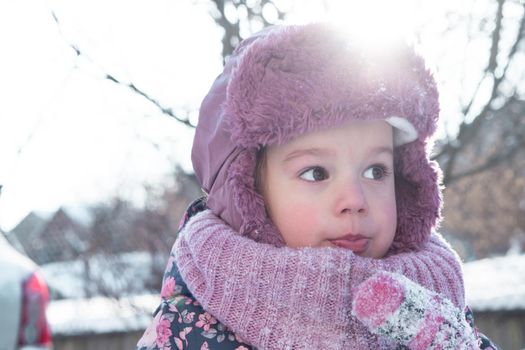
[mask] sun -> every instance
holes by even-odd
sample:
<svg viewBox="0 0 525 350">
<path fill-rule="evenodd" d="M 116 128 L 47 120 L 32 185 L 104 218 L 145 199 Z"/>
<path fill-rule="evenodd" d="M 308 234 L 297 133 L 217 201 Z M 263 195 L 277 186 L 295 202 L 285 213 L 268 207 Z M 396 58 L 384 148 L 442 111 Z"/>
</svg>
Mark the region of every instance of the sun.
<svg viewBox="0 0 525 350">
<path fill-rule="evenodd" d="M 404 40 L 411 41 L 414 34 L 415 23 L 417 19 L 414 1 L 406 0 L 369 0 L 365 1 L 359 0 L 334 0 L 325 2 L 326 10 L 326 19 L 342 28 L 355 38 L 370 46 L 383 47 L 394 41 Z"/>
</svg>

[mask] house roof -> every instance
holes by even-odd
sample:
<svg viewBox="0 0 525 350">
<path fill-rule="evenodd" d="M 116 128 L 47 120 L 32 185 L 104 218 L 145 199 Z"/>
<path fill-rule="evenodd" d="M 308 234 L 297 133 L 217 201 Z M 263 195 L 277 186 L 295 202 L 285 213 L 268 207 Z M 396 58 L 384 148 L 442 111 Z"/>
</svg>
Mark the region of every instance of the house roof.
<svg viewBox="0 0 525 350">
<path fill-rule="evenodd" d="M 54 211 L 47 212 L 39 211 L 34 211 L 30 213 L 14 228 L 8 233 L 6 233 L 6 237 L 15 248 L 21 252 L 27 255 L 38 264 L 43 264 L 52 261 L 61 261 L 71 259 L 86 249 L 85 234 L 92 222 L 94 217 L 89 208 L 77 207 L 61 207 Z"/>
<path fill-rule="evenodd" d="M 467 304 L 475 311 L 496 311 L 519 310 L 525 310 L 525 254 L 520 254 L 484 259 L 466 263 L 464 267 L 464 274 Z"/>
<path fill-rule="evenodd" d="M 95 334 L 122 332 L 129 332 L 143 330 L 151 323 L 152 318 L 151 314 L 160 303 L 160 296 L 156 294 L 120 298 L 118 301 L 112 298 L 98 297 L 87 299 L 71 299 L 52 301 L 47 310 L 48 321 L 54 336 L 70 336 L 97 333 Z"/>
<path fill-rule="evenodd" d="M 52 213 L 35 212 L 31 212 L 21 220 L 8 234 L 9 236 L 17 235 L 20 239 L 22 236 L 27 237 L 31 237 L 33 236 L 43 229 L 47 222 L 52 216 Z"/>
<path fill-rule="evenodd" d="M 41 266 L 44 277 L 54 298 L 61 299 L 68 299 L 87 298 L 95 295 L 108 294 L 112 296 L 125 296 L 145 293 L 149 292 L 145 284 L 152 281 L 152 268 L 159 264 L 163 271 L 167 257 L 156 257 L 147 252 L 131 252 L 107 256 L 103 254 L 95 255 L 84 261 L 80 260 L 49 263 Z"/>
<path fill-rule="evenodd" d="M 10 234 L 25 235 L 32 235 L 44 229 L 45 225 L 59 212 L 62 211 L 71 219 L 76 223 L 87 227 L 91 225 L 94 219 L 93 214 L 87 207 L 79 206 L 64 206 L 52 211 L 32 211 L 21 220 L 10 232 Z"/>
<path fill-rule="evenodd" d="M 94 215 L 92 211 L 88 207 L 84 206 L 65 206 L 58 209 L 64 211 L 68 216 L 78 224 L 88 227 L 92 225 L 94 220 Z"/>
</svg>

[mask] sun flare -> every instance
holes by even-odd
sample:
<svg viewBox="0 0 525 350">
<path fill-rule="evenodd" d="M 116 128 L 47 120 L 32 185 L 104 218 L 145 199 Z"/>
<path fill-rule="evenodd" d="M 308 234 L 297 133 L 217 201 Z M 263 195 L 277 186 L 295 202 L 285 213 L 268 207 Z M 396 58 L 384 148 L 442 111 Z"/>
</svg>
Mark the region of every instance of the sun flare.
<svg viewBox="0 0 525 350">
<path fill-rule="evenodd" d="M 411 1 L 407 0 L 394 1 L 390 0 L 376 0 L 360 1 L 337 0 L 327 2 L 327 19 L 350 33 L 354 37 L 371 46 L 383 46 L 395 40 L 411 40 L 414 33 L 415 21 L 415 14 L 414 7 Z"/>
</svg>

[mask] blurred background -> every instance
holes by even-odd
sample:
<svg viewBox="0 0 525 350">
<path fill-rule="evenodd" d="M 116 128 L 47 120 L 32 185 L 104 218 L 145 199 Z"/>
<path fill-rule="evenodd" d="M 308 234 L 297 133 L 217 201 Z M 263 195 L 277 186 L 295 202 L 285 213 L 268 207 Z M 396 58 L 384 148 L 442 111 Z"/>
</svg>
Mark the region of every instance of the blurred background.
<svg viewBox="0 0 525 350">
<path fill-rule="evenodd" d="M 145 328 L 158 302 L 162 275 L 182 212 L 201 192 L 191 171 L 190 150 L 200 102 L 238 41 L 267 26 L 324 20 L 338 23 L 371 45 L 381 45 L 401 35 L 425 57 L 440 86 L 441 120 L 432 155 L 442 168 L 445 202 L 441 230 L 465 262 L 465 281 L 468 303 L 474 311 L 476 326 L 504 349 L 525 349 L 525 132 L 525 0 L 408 1 L 252 0 L 56 1 L 0 0 L 0 229 L 11 246 L 37 264 L 47 284 L 51 298 L 47 314 L 55 349 L 132 349 Z"/>
</svg>

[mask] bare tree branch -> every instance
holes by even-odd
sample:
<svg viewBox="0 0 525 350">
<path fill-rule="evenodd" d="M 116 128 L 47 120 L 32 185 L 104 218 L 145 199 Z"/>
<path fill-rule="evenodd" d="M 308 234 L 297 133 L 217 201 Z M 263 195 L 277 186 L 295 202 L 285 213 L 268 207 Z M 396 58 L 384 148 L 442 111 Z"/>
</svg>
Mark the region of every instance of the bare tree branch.
<svg viewBox="0 0 525 350">
<path fill-rule="evenodd" d="M 277 5 L 272 0 L 259 0 L 254 6 L 248 6 L 247 1 L 245 0 L 234 1 L 222 0 L 213 0 L 219 15 L 212 13 L 211 14 L 215 21 L 224 31 L 222 42 L 223 46 L 222 54 L 224 63 L 227 57 L 231 55 L 237 43 L 242 40 L 240 32 L 241 24 L 239 20 L 232 24 L 227 18 L 225 11 L 225 4 L 233 5 L 238 12 L 241 7 L 246 8 L 247 14 L 248 25 L 257 20 L 261 21 L 265 27 L 273 24 L 266 19 L 262 13 L 263 7 L 268 4 L 274 7 L 277 13 L 279 20 L 283 20 L 286 14 L 285 12 L 281 11 Z"/>
<path fill-rule="evenodd" d="M 240 39 L 240 26 L 238 21 L 233 24 L 228 21 L 226 17 L 225 10 L 225 1 L 219 0 L 212 0 L 215 4 L 220 16 L 213 16 L 215 21 L 225 32 L 222 41 L 223 49 L 222 51 L 223 63 L 227 56 L 231 55 L 234 49 L 234 45 L 232 43 L 235 38 L 238 42 Z"/>
<path fill-rule="evenodd" d="M 463 172 L 451 175 L 450 176 L 447 181 L 447 186 L 463 178 L 475 175 L 483 172 L 499 165 L 506 161 L 510 160 L 520 151 L 525 147 L 525 141 L 521 141 L 509 150 L 506 152 L 494 155 L 490 157 L 482 164 L 476 167 Z"/>
<path fill-rule="evenodd" d="M 503 6 L 504 0 L 498 0 L 498 8 L 496 16 L 496 25 L 492 33 L 492 46 L 487 66 L 481 79 L 469 103 L 462 111 L 465 117 L 459 127 L 459 131 L 455 139 L 443 145 L 439 152 L 431 158 L 439 162 L 444 170 L 443 182 L 446 184 L 455 179 L 477 173 L 481 171 L 489 169 L 491 164 L 496 164 L 492 159 L 487 161 L 485 165 L 478 168 L 466 171 L 461 174 L 454 174 L 456 162 L 459 154 L 478 136 L 482 125 L 484 124 L 488 117 L 493 116 L 496 111 L 491 107 L 492 103 L 496 98 L 501 97 L 500 86 L 505 79 L 512 60 L 518 50 L 518 47 L 524 36 L 525 20 L 525 3 L 524 6 L 524 14 L 521 19 L 518 33 L 508 54 L 508 58 L 500 76 L 496 76 L 497 63 L 496 58 L 499 48 L 499 44 L 501 32 L 501 24 L 503 16 Z M 492 79 L 492 85 L 490 96 L 487 100 L 479 113 L 471 121 L 466 118 L 478 94 L 480 87 L 486 79 Z M 505 105 L 511 102 L 515 96 L 506 99 Z M 502 110 L 501 106 L 498 110 Z"/>
<path fill-rule="evenodd" d="M 109 74 L 106 74 L 105 78 L 108 80 L 120 85 L 126 86 L 134 92 L 140 95 L 152 103 L 161 110 L 162 113 L 171 117 L 183 124 L 190 127 L 195 128 L 195 125 L 190 122 L 188 118 L 183 119 L 176 116 L 171 108 L 167 108 L 161 105 L 161 103 L 156 100 L 143 91 L 139 89 L 132 83 L 124 83 L 120 81 L 116 78 Z"/>
<path fill-rule="evenodd" d="M 505 67 L 503 70 L 502 75 L 497 79 L 504 79 L 502 78 L 506 76 L 506 74 L 511 62 L 517 51 L 519 44 L 522 40 L 525 35 L 525 3 L 523 3 L 523 10 L 524 14 L 521 19 L 519 29 L 518 29 L 516 38 L 513 44 L 509 53 L 509 58 L 506 63 Z"/>
<path fill-rule="evenodd" d="M 118 85 L 124 86 L 128 88 L 135 93 L 141 96 L 156 106 L 162 113 L 191 128 L 195 128 L 195 125 L 190 122 L 189 117 L 181 118 L 176 115 L 171 108 L 164 107 L 159 101 L 153 98 L 148 94 L 142 90 L 138 88 L 132 83 L 124 83 L 119 80 L 112 75 L 108 73 L 104 72 L 104 78 Z M 91 58 L 81 50 L 78 46 L 67 41 L 61 30 L 60 22 L 56 14 L 52 10 L 51 12 L 52 17 L 59 29 L 59 31 L 69 47 L 73 49 L 78 57 L 82 56 L 92 63 L 95 64 Z M 98 64 L 97 66 L 103 71 L 103 70 Z"/>
<path fill-rule="evenodd" d="M 506 0 L 498 0 L 498 6 L 496 15 L 495 26 L 492 36 L 492 41 L 489 59 L 487 67 L 485 72 L 489 72 L 493 74 L 497 66 L 497 56 L 499 52 L 499 44 L 501 36 L 502 23 L 503 15 L 503 7 Z"/>
<path fill-rule="evenodd" d="M 498 0 L 498 5 L 496 17 L 495 21 L 496 25 L 492 33 L 492 42 L 488 62 L 483 75 L 478 83 L 476 88 L 467 106 L 463 110 L 462 112 L 464 116 L 468 115 L 471 109 L 473 102 L 475 101 L 478 94 L 481 86 L 489 74 L 493 77 L 493 88 L 491 97 L 488 102 L 490 102 L 494 96 L 497 89 L 500 81 L 496 82 L 494 75 L 494 73 L 497 67 L 497 56 L 499 52 L 499 44 L 501 36 L 503 13 L 503 7 L 505 0 Z M 511 60 L 511 56 L 509 54 L 509 61 Z"/>
</svg>

